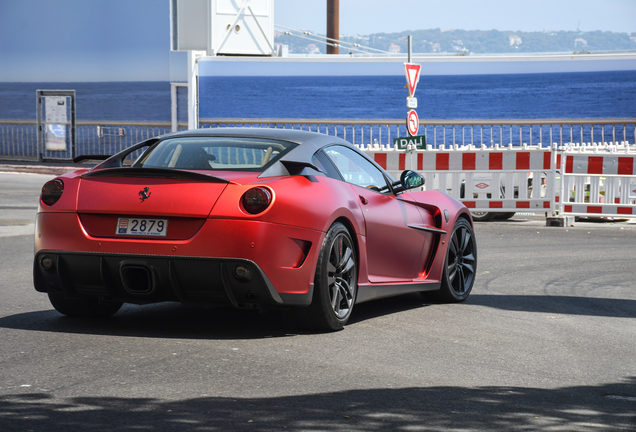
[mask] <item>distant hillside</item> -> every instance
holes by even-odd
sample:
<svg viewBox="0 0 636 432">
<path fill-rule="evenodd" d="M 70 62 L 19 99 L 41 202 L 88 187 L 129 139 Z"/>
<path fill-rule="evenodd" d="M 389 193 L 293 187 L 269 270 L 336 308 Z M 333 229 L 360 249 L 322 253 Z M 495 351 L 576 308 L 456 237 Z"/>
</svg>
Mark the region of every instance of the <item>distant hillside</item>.
<svg viewBox="0 0 636 432">
<path fill-rule="evenodd" d="M 528 53 L 553 52 L 636 50 L 636 32 L 631 34 L 599 31 L 586 32 L 576 31 L 515 32 L 510 31 L 450 30 L 431 29 L 393 33 L 379 33 L 366 36 L 341 36 L 341 40 L 356 43 L 385 51 L 407 53 L 407 38 L 409 34 L 413 37 L 413 45 L 412 49 L 414 53 Z M 325 45 L 276 32 L 275 43 L 288 44 L 290 53 L 326 53 Z"/>
</svg>

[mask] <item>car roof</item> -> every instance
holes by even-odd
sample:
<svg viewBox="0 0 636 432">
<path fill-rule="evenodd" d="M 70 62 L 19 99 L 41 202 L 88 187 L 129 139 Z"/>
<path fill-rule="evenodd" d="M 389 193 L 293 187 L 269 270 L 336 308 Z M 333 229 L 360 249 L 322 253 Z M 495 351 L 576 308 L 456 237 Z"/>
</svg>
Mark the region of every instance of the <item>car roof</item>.
<svg viewBox="0 0 636 432">
<path fill-rule="evenodd" d="M 306 142 L 317 140 L 325 140 L 330 142 L 337 141 L 347 143 L 347 142 L 337 137 L 315 132 L 295 129 L 250 127 L 219 127 L 217 128 L 206 128 L 183 131 L 168 134 L 161 137 L 163 139 L 179 137 L 224 137 L 267 138 L 288 141 L 298 144 L 303 144 Z"/>
</svg>

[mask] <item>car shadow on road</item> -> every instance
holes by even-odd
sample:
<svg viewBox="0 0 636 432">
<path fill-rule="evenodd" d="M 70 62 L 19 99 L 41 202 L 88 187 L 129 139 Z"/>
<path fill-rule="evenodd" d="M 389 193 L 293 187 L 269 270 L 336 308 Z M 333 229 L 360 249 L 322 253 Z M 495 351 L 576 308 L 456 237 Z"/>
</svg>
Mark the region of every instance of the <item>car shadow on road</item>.
<svg viewBox="0 0 636 432">
<path fill-rule="evenodd" d="M 177 400 L 165 400 L 154 398 L 94 397 L 56 398 L 52 392 L 29 393 L 17 391 L 0 397 L 0 427 L 10 431 L 43 430 L 51 432 L 75 430 L 108 431 L 168 431 L 191 430 L 255 431 L 306 430 L 341 431 L 359 430 L 370 431 L 423 430 L 525 431 L 530 430 L 632 430 L 636 425 L 634 406 L 636 402 L 636 377 L 629 377 L 617 383 L 575 386 L 550 389 L 494 386 L 486 387 L 468 387 L 446 386 L 391 389 L 367 389 L 276 397 L 233 398 L 221 397 L 202 397 Z"/>
<path fill-rule="evenodd" d="M 212 339 L 252 339 L 288 337 L 300 334 L 315 333 L 300 328 L 289 321 L 281 311 L 260 311 L 229 308 L 204 309 L 184 306 L 173 302 L 144 306 L 126 305 L 113 317 L 102 319 L 67 318 L 54 310 L 27 312 L 0 318 L 0 328 L 67 333 L 125 336 L 152 338 Z M 636 318 L 636 300 L 558 296 L 504 295 L 472 294 L 463 305 L 474 305 L 513 311 L 626 318 Z M 357 304 L 347 326 L 351 326 L 380 317 L 427 307 L 435 307 L 436 303 L 433 299 L 423 299 L 417 294 L 410 294 Z"/>
<path fill-rule="evenodd" d="M 143 306 L 126 305 L 116 314 L 110 318 L 98 319 L 68 318 L 53 310 L 28 312 L 7 316 L 0 318 L 0 328 L 8 328 L 37 331 L 86 334 L 128 336 L 154 338 L 219 339 L 253 339 L 277 337 L 287 337 L 299 334 L 316 333 L 302 328 L 287 319 L 284 312 L 274 310 L 264 311 L 248 310 L 232 308 L 216 308 L 206 309 L 186 306 L 176 303 L 163 303 Z M 348 325 L 379 317 L 425 306 L 420 296 L 414 294 L 357 304 Z"/>
<path fill-rule="evenodd" d="M 512 311 L 520 311 L 559 314 L 596 316 L 620 318 L 636 318 L 636 300 L 624 299 L 548 295 L 501 295 L 479 294 L 474 293 L 467 299 L 466 304 L 477 305 Z"/>
<path fill-rule="evenodd" d="M 374 300 L 356 305 L 348 323 L 350 325 L 383 316 L 390 315 L 411 310 L 429 306 L 429 302 L 425 301 L 419 294 L 415 293 Z"/>
<path fill-rule="evenodd" d="M 254 339 L 270 337 L 284 337 L 289 335 L 284 322 L 279 313 L 271 312 L 259 313 L 258 311 L 227 308 L 219 308 L 207 309 L 190 307 L 175 303 L 164 303 L 160 304 L 140 306 L 126 305 L 114 316 L 102 319 L 69 318 L 53 310 L 29 312 L 0 318 L 0 327 L 26 330 L 86 334 L 126 336 L 154 338 L 219 339 Z"/>
</svg>

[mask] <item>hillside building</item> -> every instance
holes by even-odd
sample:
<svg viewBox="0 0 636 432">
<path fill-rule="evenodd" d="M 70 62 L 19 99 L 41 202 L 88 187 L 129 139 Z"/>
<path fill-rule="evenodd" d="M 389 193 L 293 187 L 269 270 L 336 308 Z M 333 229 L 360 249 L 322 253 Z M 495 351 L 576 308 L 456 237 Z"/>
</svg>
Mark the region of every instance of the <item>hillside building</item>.
<svg viewBox="0 0 636 432">
<path fill-rule="evenodd" d="M 519 36 L 515 35 L 509 35 L 508 37 L 510 46 L 514 46 L 517 47 L 522 44 L 522 40 Z"/>
</svg>

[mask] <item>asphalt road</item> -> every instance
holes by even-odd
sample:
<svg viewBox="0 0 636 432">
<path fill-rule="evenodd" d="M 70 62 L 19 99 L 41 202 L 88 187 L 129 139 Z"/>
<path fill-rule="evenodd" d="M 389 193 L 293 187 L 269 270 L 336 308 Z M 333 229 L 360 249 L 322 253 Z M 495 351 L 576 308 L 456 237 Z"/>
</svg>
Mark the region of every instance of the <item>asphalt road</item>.
<svg viewBox="0 0 636 432">
<path fill-rule="evenodd" d="M 293 333 L 277 313 L 255 313 L 230 309 L 200 310 L 175 305 L 126 306 L 111 319 L 96 321 L 65 318 L 52 309 L 45 295 L 34 292 L 31 279 L 33 221 L 40 187 L 50 176 L 0 172 L 0 342 L 0 431 L 393 431 L 490 430 L 513 431 L 544 430 L 557 431 L 636 430 L 636 225 L 625 223 L 578 223 L 568 228 L 545 227 L 544 218 L 518 216 L 507 222 L 488 222 L 475 225 L 479 251 L 478 274 L 473 292 L 465 304 L 428 304 L 416 294 L 357 305 L 351 321 L 343 331 L 326 334 Z"/>
</svg>

